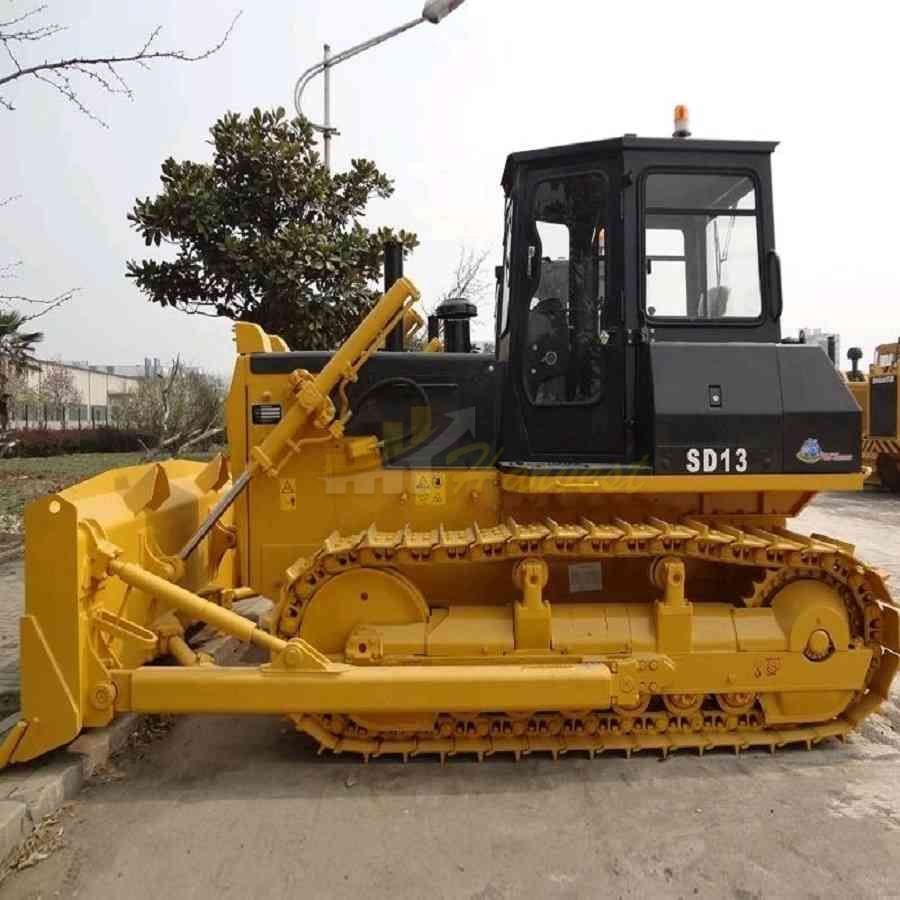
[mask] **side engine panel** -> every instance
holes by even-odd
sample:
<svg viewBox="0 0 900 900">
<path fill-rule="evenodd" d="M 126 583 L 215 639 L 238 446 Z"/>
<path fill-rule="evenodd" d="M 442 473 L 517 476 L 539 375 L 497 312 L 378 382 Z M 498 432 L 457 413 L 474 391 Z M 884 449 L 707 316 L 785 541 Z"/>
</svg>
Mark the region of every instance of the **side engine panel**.
<svg viewBox="0 0 900 900">
<path fill-rule="evenodd" d="M 656 474 L 727 475 L 843 473 L 859 471 L 861 463 L 861 413 L 849 390 L 822 350 L 818 347 L 743 343 L 672 343 L 657 343 L 650 347 L 654 463 Z"/>
<path fill-rule="evenodd" d="M 347 433 L 359 436 L 374 435 L 386 443 L 385 464 L 388 468 L 475 468 L 493 465 L 499 452 L 498 442 L 500 384 L 506 367 L 491 356 L 475 354 L 381 352 L 372 357 L 360 373 L 359 381 L 350 388 L 348 395 L 354 414 Z M 262 353 L 250 358 L 250 375 L 286 377 L 299 368 L 317 373 L 331 357 L 325 352 Z"/>
</svg>

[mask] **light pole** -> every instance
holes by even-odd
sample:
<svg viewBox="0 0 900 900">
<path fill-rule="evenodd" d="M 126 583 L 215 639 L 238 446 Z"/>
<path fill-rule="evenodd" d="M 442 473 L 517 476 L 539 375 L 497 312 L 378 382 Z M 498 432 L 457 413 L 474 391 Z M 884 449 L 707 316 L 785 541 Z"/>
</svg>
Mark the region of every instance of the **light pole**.
<svg viewBox="0 0 900 900">
<path fill-rule="evenodd" d="M 333 56 L 329 44 L 324 45 L 323 61 L 305 71 L 297 80 L 294 92 L 295 107 L 298 115 L 303 116 L 301 104 L 303 94 L 308 84 L 318 75 L 324 73 L 324 123 L 320 125 L 311 122 L 312 127 L 323 134 L 325 167 L 330 171 L 331 165 L 331 151 L 330 144 L 333 137 L 340 133 L 331 124 L 331 91 L 330 72 L 333 67 L 383 43 L 390 39 L 426 22 L 438 24 L 461 5 L 465 0 L 427 0 L 420 17 Z"/>
</svg>

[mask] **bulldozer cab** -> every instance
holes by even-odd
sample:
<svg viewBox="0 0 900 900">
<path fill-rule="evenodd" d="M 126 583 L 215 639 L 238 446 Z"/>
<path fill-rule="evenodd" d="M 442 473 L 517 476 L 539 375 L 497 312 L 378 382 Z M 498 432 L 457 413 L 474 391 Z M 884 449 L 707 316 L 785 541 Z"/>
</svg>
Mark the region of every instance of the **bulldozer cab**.
<svg viewBox="0 0 900 900">
<path fill-rule="evenodd" d="M 659 342 L 701 343 L 776 342 L 780 339 L 780 289 L 772 223 L 770 157 L 775 144 L 626 138 L 510 155 L 503 178 L 506 201 L 504 261 L 497 292 L 496 339 L 499 359 L 509 366 L 504 409 L 517 411 L 507 416 L 503 434 L 507 464 L 520 461 L 637 468 L 649 468 L 651 391 L 648 348 Z"/>
<path fill-rule="evenodd" d="M 505 194 L 504 260 L 498 269 L 495 354 L 469 353 L 467 303 L 443 304 L 444 352 L 384 352 L 372 354 L 347 392 L 353 413 L 347 432 L 356 437 L 375 436 L 383 446 L 388 469 L 487 469 L 521 475 L 715 475 L 844 474 L 860 471 L 861 413 L 829 358 L 816 346 L 782 344 L 780 266 L 774 243 L 771 167 L 772 143 L 627 137 L 512 154 L 501 179 Z M 250 374 L 261 379 L 321 370 L 332 354 L 301 351 L 251 355 Z M 273 388 L 262 380 L 251 389 L 251 406 L 266 407 Z M 265 439 L 265 423 L 251 440 Z"/>
<path fill-rule="evenodd" d="M 885 368 L 897 365 L 900 358 L 900 343 L 879 345 L 876 349 L 875 360 L 875 365 L 881 367 Z"/>
</svg>

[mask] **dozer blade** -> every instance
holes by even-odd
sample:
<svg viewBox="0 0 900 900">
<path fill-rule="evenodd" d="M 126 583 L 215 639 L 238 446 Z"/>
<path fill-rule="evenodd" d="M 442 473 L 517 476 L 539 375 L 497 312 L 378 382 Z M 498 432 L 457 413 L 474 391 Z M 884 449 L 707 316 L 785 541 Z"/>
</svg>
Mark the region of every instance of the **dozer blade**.
<svg viewBox="0 0 900 900">
<path fill-rule="evenodd" d="M 159 655 L 158 630 L 152 627 L 167 610 L 118 579 L 101 577 L 91 552 L 99 534 L 121 551 L 121 557 L 204 595 L 235 586 L 235 539 L 227 516 L 189 562 L 183 565 L 174 557 L 181 545 L 195 532 L 229 481 L 226 462 L 219 456 L 208 464 L 179 461 L 112 470 L 53 495 L 34 500 L 26 509 L 26 608 L 21 623 L 21 717 L 0 746 L 0 765 L 30 760 L 74 739 L 84 727 L 107 725 L 114 715 L 114 699 L 108 677 L 110 668 L 137 667 Z"/>
</svg>

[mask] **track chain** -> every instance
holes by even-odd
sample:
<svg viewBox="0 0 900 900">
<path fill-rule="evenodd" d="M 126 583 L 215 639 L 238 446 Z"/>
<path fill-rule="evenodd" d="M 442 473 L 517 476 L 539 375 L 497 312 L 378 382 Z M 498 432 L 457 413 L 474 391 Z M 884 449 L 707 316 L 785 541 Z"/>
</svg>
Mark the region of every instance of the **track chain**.
<svg viewBox="0 0 900 900">
<path fill-rule="evenodd" d="M 592 756 L 613 749 L 627 754 L 652 749 L 664 754 L 679 749 L 706 750 L 724 746 L 739 751 L 760 745 L 773 750 L 791 744 L 815 745 L 828 738 L 843 738 L 886 699 L 898 662 L 895 634 L 889 647 L 883 645 L 881 630 L 886 607 L 891 607 L 892 631 L 896 631 L 896 612 L 882 574 L 855 559 L 853 546 L 821 535 L 804 536 L 782 528 L 765 529 L 692 519 L 670 523 L 654 517 L 637 524 L 618 519 L 603 525 L 582 518 L 577 524 L 561 524 L 550 519 L 524 526 L 511 519 L 501 525 L 453 530 L 441 526 L 429 531 L 379 531 L 375 526 L 354 535 L 331 534 L 314 556 L 292 566 L 275 622 L 286 616 L 300 621 L 306 606 L 323 582 L 353 568 L 386 568 L 447 563 L 469 564 L 539 558 L 549 562 L 671 557 L 729 566 L 755 567 L 765 571 L 741 602 L 749 606 L 764 606 L 788 582 L 801 578 L 825 580 L 842 595 L 848 608 L 854 638 L 876 651 L 866 685 L 839 719 L 813 726 L 766 728 L 759 707 L 735 715 L 709 701 L 696 714 L 681 717 L 667 710 L 630 715 L 625 710 L 574 717 L 560 713 L 519 718 L 495 715 L 466 718 L 440 715 L 432 732 L 403 733 L 371 731 L 341 716 L 298 716 L 295 724 L 319 741 L 322 750 L 357 753 L 367 759 L 393 753 L 407 758 L 423 754 L 488 756 L 497 753 L 511 753 L 518 758 L 533 752 L 547 752 L 555 756 L 580 750 Z M 653 705 L 663 707 L 661 697 Z"/>
<path fill-rule="evenodd" d="M 528 718 L 522 733 L 515 733 L 522 720 L 494 716 L 487 731 L 479 721 L 441 716 L 435 732 L 410 734 L 379 733 L 345 722 L 339 716 L 300 716 L 295 721 L 297 726 L 319 742 L 320 752 L 355 753 L 366 760 L 391 755 L 401 756 L 404 761 L 422 755 L 439 755 L 441 760 L 458 755 L 475 755 L 479 761 L 496 754 L 512 754 L 517 759 L 536 753 L 548 753 L 555 758 L 571 753 L 584 752 L 593 758 L 606 752 L 623 752 L 626 756 L 647 751 L 657 751 L 664 757 L 677 750 L 696 750 L 699 754 L 724 747 L 739 752 L 763 746 L 773 752 L 791 744 L 803 744 L 809 749 L 829 738 L 842 739 L 856 726 L 844 718 L 818 726 L 765 729 L 759 711 L 736 717 L 712 710 L 704 710 L 698 723 L 695 716 L 684 720 L 660 714 L 631 718 L 600 713 L 577 720 L 560 715 L 554 717 L 562 723 L 559 729 L 539 717 Z M 595 732 L 583 723 L 592 717 L 599 724 Z M 442 734 L 441 723 L 450 723 L 451 735 Z"/>
</svg>

